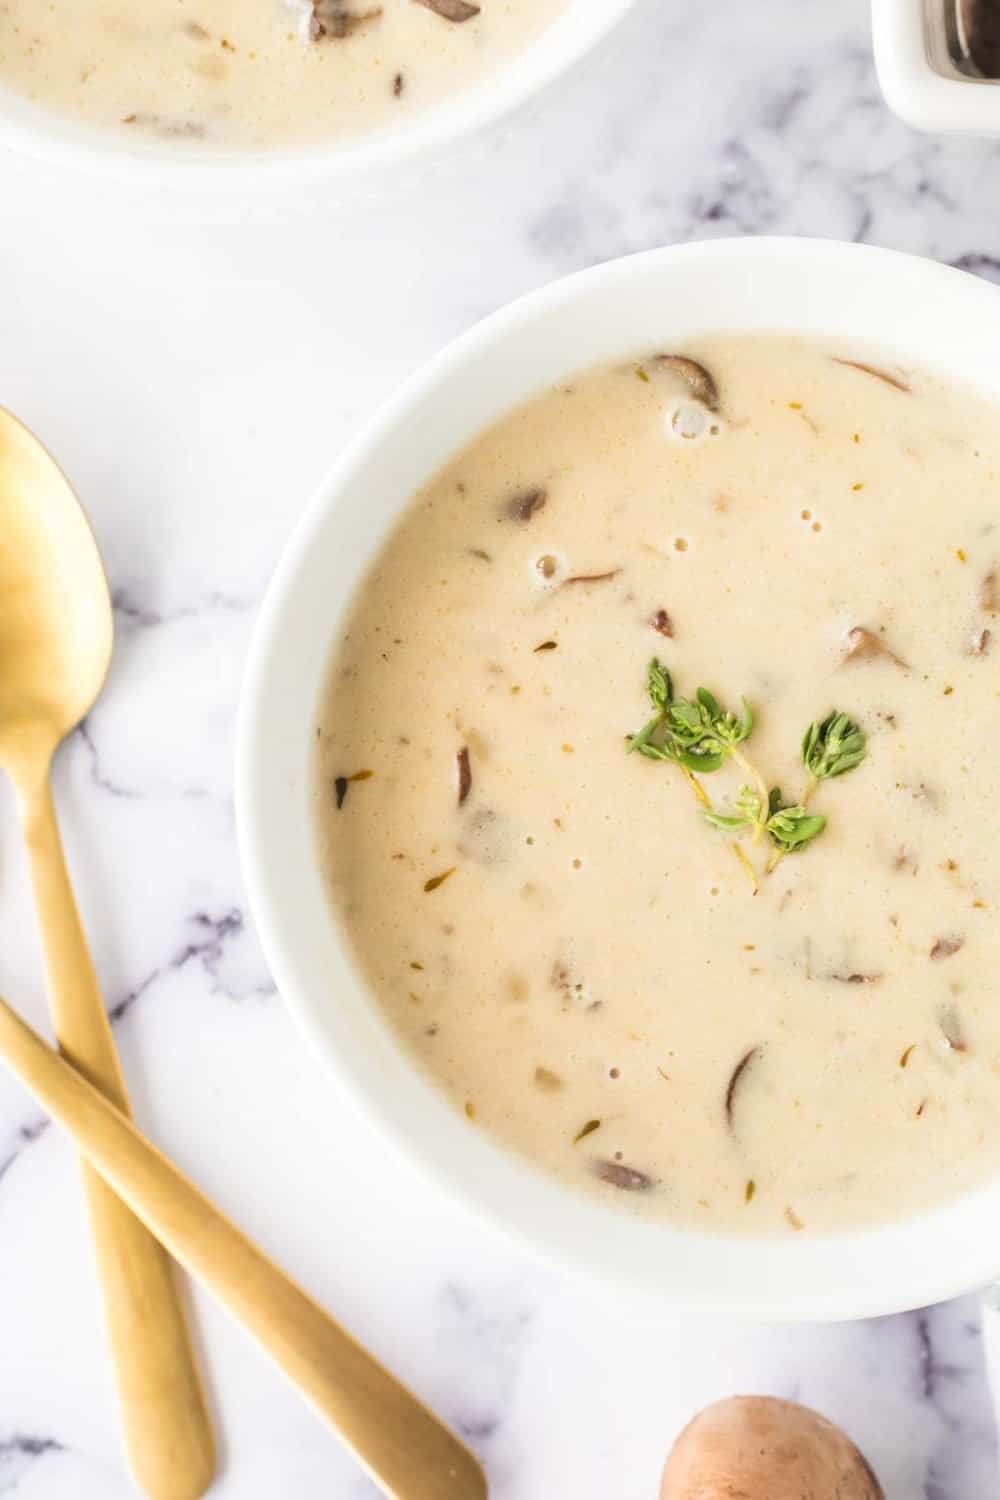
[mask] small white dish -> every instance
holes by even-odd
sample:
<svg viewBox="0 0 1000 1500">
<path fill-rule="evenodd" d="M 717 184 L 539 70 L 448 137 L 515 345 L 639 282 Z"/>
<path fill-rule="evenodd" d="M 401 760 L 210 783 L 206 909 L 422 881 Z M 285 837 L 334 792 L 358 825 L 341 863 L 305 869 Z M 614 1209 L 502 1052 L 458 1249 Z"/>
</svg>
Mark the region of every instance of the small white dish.
<svg viewBox="0 0 1000 1500">
<path fill-rule="evenodd" d="M 1000 82 L 963 74 L 952 59 L 947 32 L 948 7 L 954 7 L 955 0 L 872 0 L 873 46 L 879 82 L 889 108 L 909 125 L 927 132 L 989 136 L 1000 135 Z"/>
<path fill-rule="evenodd" d="M 390 169 L 437 159 L 462 149 L 511 116 L 596 47 L 635 4 L 635 0 L 571 0 L 566 9 L 529 46 L 491 74 L 455 96 L 391 128 L 340 141 L 268 149 L 220 148 L 186 140 L 170 143 L 93 127 L 38 105 L 0 85 L 0 146 L 70 167 L 108 172 L 139 185 L 190 187 L 198 182 L 212 189 L 250 190 L 321 182 L 335 187 L 368 190 Z"/>
<path fill-rule="evenodd" d="M 337 1082 L 405 1157 L 447 1191 L 514 1233 L 544 1258 L 651 1306 L 666 1304 L 771 1322 L 862 1317 L 930 1303 L 984 1284 L 1000 1271 L 1000 1181 L 904 1223 L 833 1236 L 725 1237 L 633 1218 L 561 1187 L 469 1126 L 414 1068 L 353 969 L 333 916 L 316 853 L 312 779 L 315 732 L 329 653 L 346 603 L 388 530 L 415 491 L 481 430 L 528 397 L 594 364 L 719 333 L 766 331 L 856 343 L 889 361 L 952 375 L 1000 400 L 1000 291 L 972 276 L 920 259 L 863 246 L 809 240 L 758 239 L 694 243 L 611 262 L 526 296 L 472 329 L 409 379 L 338 459 L 287 547 L 261 611 L 244 683 L 237 751 L 237 812 L 243 862 L 253 913 L 279 989 Z"/>
</svg>

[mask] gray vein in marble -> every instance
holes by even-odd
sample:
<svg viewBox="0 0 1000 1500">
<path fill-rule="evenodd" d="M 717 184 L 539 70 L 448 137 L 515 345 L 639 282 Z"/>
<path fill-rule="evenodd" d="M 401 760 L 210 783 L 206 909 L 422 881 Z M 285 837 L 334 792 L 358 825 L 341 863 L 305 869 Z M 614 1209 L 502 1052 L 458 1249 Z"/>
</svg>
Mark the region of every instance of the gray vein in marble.
<svg viewBox="0 0 1000 1500">
<path fill-rule="evenodd" d="M 983 1359 L 979 1327 L 961 1315 L 961 1305 L 945 1304 L 902 1315 L 898 1321 L 911 1337 L 912 1376 L 916 1394 L 937 1427 L 926 1429 L 930 1437 L 923 1478 L 923 1500 L 949 1500 L 964 1480 L 964 1467 L 974 1462 L 970 1456 L 980 1444 L 988 1450 L 994 1442 L 994 1419 L 983 1377 Z"/>
<path fill-rule="evenodd" d="M 31 1466 L 46 1455 L 65 1451 L 63 1444 L 53 1438 L 24 1433 L 16 1432 L 7 1438 L 0 1438 L 0 1495 L 13 1491 Z"/>
<path fill-rule="evenodd" d="M 63 1454 L 65 1448 L 52 1437 L 37 1437 L 30 1433 L 14 1433 L 9 1437 L 0 1440 L 0 1496 L 16 1489 L 29 1468 L 47 1454 Z"/>
<path fill-rule="evenodd" d="M 919 1386 L 923 1399 L 933 1405 L 946 1425 L 953 1426 L 953 1421 L 941 1399 L 942 1387 L 946 1382 L 959 1382 L 969 1374 L 968 1368 L 940 1358 L 931 1332 L 932 1310 L 925 1309 L 911 1315 L 914 1321 L 918 1350 Z"/>
<path fill-rule="evenodd" d="M 958 269 L 970 272 L 985 279 L 995 282 L 1000 282 L 1000 257 L 980 252 L 969 252 L 950 262 L 952 266 Z"/>
<path fill-rule="evenodd" d="M 27 1148 L 36 1142 L 50 1126 L 51 1122 L 46 1116 L 39 1115 L 15 1127 L 9 1139 L 9 1143 L 0 1156 L 0 1183 Z"/>
<path fill-rule="evenodd" d="M 84 719 L 77 727 L 76 736 L 85 745 L 89 759 L 89 774 L 94 786 L 116 798 L 134 800 L 142 795 L 139 791 L 116 783 L 102 771 L 99 752 L 91 731 L 89 719 Z"/>
<path fill-rule="evenodd" d="M 516 1494 L 516 1451 L 511 1449 L 508 1430 L 512 1416 L 521 1368 L 535 1313 L 516 1288 L 502 1287 L 491 1291 L 454 1280 L 447 1282 L 439 1297 L 442 1347 L 439 1354 L 443 1362 L 462 1370 L 461 1397 L 452 1399 L 449 1421 L 487 1463 L 492 1495 Z"/>
<path fill-rule="evenodd" d="M 163 612 L 141 606 L 126 588 L 116 588 L 112 594 L 112 604 L 116 622 L 125 630 L 150 629 L 170 625 L 181 620 L 200 618 L 217 613 L 240 615 L 255 611 L 260 601 L 215 591 L 201 600 Z"/>
<path fill-rule="evenodd" d="M 217 918 L 204 911 L 195 912 L 187 921 L 189 932 L 184 941 L 166 961 L 156 966 L 131 990 L 108 1010 L 112 1025 L 122 1020 L 139 1000 L 144 996 L 166 975 L 178 972 L 193 962 L 197 962 L 212 982 L 212 993 L 218 993 L 233 1001 L 268 998 L 276 992 L 273 982 L 268 978 L 246 986 L 236 986 L 224 979 L 221 971 L 223 963 L 234 942 L 243 936 L 245 927 L 244 913 L 234 906 Z"/>
<path fill-rule="evenodd" d="M 103 769 L 103 759 L 93 733 L 91 716 L 87 716 L 76 728 L 74 735 L 85 747 L 89 760 L 89 775 L 93 786 L 118 800 L 135 801 L 162 794 L 119 782 L 110 777 Z M 196 784 L 186 784 L 171 790 L 171 796 L 187 801 L 207 801 L 214 796 L 209 788 Z M 230 797 L 218 798 L 216 793 L 216 799 L 229 803 Z"/>
<path fill-rule="evenodd" d="M 152 970 L 122 998 L 109 1007 L 109 1019 L 113 1028 L 122 1022 L 139 1000 L 143 998 L 163 979 L 182 970 L 192 963 L 198 963 L 211 981 L 211 992 L 234 1002 L 269 999 L 277 992 L 269 976 L 247 984 L 235 984 L 224 975 L 223 967 L 234 946 L 246 932 L 244 914 L 238 907 L 232 907 L 216 917 L 204 911 L 195 912 L 187 921 L 188 933 L 170 957 Z M 46 1116 L 36 1115 L 14 1127 L 5 1146 L 0 1145 L 0 1184 L 24 1154 L 45 1132 L 51 1123 Z"/>
</svg>

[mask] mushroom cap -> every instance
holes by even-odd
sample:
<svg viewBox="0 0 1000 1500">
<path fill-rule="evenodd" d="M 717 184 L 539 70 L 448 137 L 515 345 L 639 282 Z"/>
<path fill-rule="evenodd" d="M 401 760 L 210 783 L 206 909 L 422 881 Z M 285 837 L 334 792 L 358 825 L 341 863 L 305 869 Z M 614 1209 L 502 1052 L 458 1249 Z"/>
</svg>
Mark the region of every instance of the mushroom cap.
<svg viewBox="0 0 1000 1500">
<path fill-rule="evenodd" d="M 805 1406 L 772 1397 L 732 1397 L 706 1408 L 684 1429 L 668 1457 L 661 1482 L 660 1500 L 884 1500 L 883 1490 L 862 1453 L 838 1427 Z"/>
</svg>

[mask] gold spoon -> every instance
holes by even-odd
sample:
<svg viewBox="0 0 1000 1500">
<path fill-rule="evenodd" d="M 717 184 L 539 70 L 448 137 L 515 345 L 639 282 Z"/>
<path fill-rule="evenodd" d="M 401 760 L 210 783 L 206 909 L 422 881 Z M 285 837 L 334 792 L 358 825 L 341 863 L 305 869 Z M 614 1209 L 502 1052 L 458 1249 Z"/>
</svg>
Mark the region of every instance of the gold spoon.
<svg viewBox="0 0 1000 1500">
<path fill-rule="evenodd" d="M 72 1134 L 80 1151 L 179 1262 L 198 1278 L 264 1347 L 319 1414 L 331 1424 L 390 1500 L 486 1500 L 487 1486 L 483 1471 L 471 1453 L 421 1404 L 211 1204 L 136 1128 L 125 1116 L 0 1000 L 0 1056 L 35 1096 L 46 1112 Z"/>
<path fill-rule="evenodd" d="M 97 547 L 71 486 L 48 454 L 24 426 L 0 408 L 0 763 L 13 781 L 28 851 L 55 1028 L 63 1054 L 122 1111 L 129 1109 L 124 1083 L 66 869 L 48 781 L 54 751 L 94 704 L 108 671 L 113 635 L 111 602 Z M 213 1434 L 172 1269 L 166 1252 L 98 1175 L 85 1167 L 84 1177 L 131 1464 L 140 1486 L 152 1500 L 196 1500 L 210 1484 L 215 1465 Z"/>
</svg>

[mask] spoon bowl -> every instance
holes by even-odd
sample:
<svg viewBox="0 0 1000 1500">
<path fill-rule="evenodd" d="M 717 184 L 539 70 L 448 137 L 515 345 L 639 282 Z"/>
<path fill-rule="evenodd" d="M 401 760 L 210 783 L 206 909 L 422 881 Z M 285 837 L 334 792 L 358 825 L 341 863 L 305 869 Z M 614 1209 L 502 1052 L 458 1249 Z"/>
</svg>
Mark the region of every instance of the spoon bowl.
<svg viewBox="0 0 1000 1500">
<path fill-rule="evenodd" d="M 0 524 L 4 541 L 0 547 L 0 765 L 21 754 L 26 743 L 54 748 L 86 715 L 101 691 L 109 667 L 113 636 L 111 601 L 101 559 L 88 522 L 66 477 L 35 436 L 8 412 L 0 409 Z"/>
</svg>

